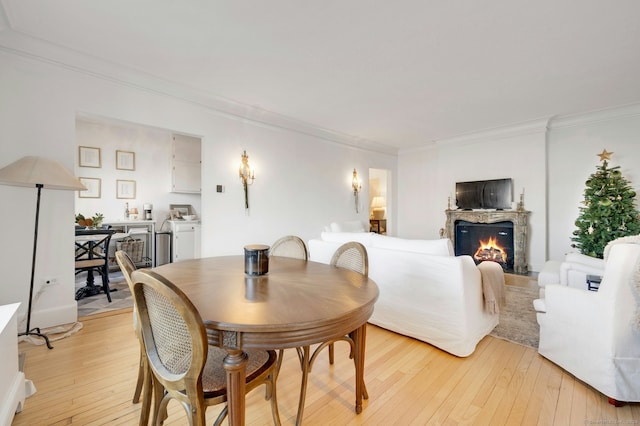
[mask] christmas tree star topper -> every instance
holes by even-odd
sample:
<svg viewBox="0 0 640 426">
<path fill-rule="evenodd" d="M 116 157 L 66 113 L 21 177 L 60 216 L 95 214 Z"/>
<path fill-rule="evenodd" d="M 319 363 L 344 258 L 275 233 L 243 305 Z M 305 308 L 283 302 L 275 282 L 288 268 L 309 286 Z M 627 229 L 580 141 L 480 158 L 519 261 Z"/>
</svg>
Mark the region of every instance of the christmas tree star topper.
<svg viewBox="0 0 640 426">
<path fill-rule="evenodd" d="M 613 153 L 614 152 L 609 152 L 605 150 L 607 149 L 603 149 L 602 153 L 596 155 L 600 157 L 600 161 L 610 160 L 610 158 Z"/>
</svg>

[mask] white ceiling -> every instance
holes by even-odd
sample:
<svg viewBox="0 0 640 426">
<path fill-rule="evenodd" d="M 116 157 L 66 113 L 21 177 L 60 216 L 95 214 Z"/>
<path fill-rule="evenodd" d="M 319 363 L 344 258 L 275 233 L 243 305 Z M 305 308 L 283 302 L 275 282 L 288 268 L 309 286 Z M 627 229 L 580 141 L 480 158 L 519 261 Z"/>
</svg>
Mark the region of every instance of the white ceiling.
<svg viewBox="0 0 640 426">
<path fill-rule="evenodd" d="M 439 0 L 232 0 L 0 0 L 0 47 L 7 47 L 15 36 L 43 41 L 57 50 L 58 60 L 64 61 L 66 48 L 87 57 L 87 63 L 98 59 L 189 90 L 222 102 L 230 101 L 246 109 L 267 112 L 341 134 L 398 148 L 414 147 L 468 133 L 558 115 L 590 111 L 640 102 L 640 0 Z"/>
</svg>

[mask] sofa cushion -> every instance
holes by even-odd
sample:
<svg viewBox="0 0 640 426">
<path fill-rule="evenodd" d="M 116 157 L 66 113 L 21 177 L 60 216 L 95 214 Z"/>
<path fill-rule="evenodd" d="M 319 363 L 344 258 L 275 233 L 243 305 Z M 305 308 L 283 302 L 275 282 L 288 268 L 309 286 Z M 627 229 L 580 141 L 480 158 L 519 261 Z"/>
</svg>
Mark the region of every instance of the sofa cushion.
<svg viewBox="0 0 640 426">
<path fill-rule="evenodd" d="M 373 247 L 388 249 L 399 250 L 424 254 L 448 256 L 454 255 L 454 251 L 450 240 L 445 238 L 441 239 L 428 240 L 406 239 L 387 236 L 373 233 L 371 245 Z"/>
</svg>

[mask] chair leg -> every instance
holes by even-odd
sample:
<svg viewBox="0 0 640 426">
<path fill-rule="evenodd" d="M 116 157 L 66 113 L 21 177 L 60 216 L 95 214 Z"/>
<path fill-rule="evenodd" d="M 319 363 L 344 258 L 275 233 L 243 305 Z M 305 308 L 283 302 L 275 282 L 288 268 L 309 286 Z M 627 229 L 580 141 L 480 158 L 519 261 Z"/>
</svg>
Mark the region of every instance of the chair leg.
<svg viewBox="0 0 640 426">
<path fill-rule="evenodd" d="M 141 409 L 139 425 L 148 425 L 150 416 L 153 394 L 154 390 L 152 374 L 150 369 L 147 363 L 146 364 L 146 357 L 142 373 L 143 381 L 142 390 L 143 388 L 143 399 Z M 154 414 L 154 422 L 156 417 Z"/>
<path fill-rule="evenodd" d="M 330 343 L 328 347 L 329 349 L 329 364 L 333 365 L 334 363 L 334 344 L 332 343 Z"/>
<path fill-rule="evenodd" d="M 277 369 L 273 369 L 270 375 L 269 382 L 265 385 L 270 388 L 269 393 L 270 400 L 274 425 L 279 426 L 281 425 L 281 423 L 279 415 L 279 411 L 277 401 L 276 382 L 278 373 Z"/>
<path fill-rule="evenodd" d="M 310 347 L 305 345 L 302 349 L 302 376 L 300 394 L 297 417 L 296 418 L 296 425 L 301 425 L 305 402 L 309 370 L 310 362 Z"/>
<path fill-rule="evenodd" d="M 103 285 L 103 290 L 107 296 L 108 302 L 111 303 L 112 301 L 112 297 L 111 299 L 109 284 L 108 269 L 104 268 L 106 269 L 101 270 L 102 279 Z"/>
<path fill-rule="evenodd" d="M 136 404 L 140 402 L 140 396 L 142 392 L 143 384 L 145 378 L 144 377 L 145 372 L 144 371 L 144 365 L 146 358 L 145 354 L 141 350 L 139 362 L 138 376 L 133 398 L 132 403 Z"/>
</svg>

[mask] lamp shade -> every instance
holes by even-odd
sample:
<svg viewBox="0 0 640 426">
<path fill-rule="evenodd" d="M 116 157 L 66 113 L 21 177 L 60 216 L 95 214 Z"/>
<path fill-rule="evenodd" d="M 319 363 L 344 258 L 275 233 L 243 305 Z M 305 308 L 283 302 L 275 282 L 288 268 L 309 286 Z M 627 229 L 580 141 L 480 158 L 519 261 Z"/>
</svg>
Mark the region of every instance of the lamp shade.
<svg viewBox="0 0 640 426">
<path fill-rule="evenodd" d="M 372 200 L 371 206 L 373 209 L 378 208 L 382 208 L 386 207 L 386 203 L 384 197 L 380 196 L 374 196 Z"/>
<path fill-rule="evenodd" d="M 0 184 L 14 186 L 35 187 L 40 184 L 44 188 L 62 190 L 86 190 L 87 188 L 71 173 L 60 163 L 57 161 L 35 156 L 26 156 L 0 169 Z"/>
<path fill-rule="evenodd" d="M 372 198 L 371 206 L 371 210 L 373 218 L 379 220 L 384 218 L 386 211 L 386 199 L 382 196 L 376 196 Z"/>
</svg>

